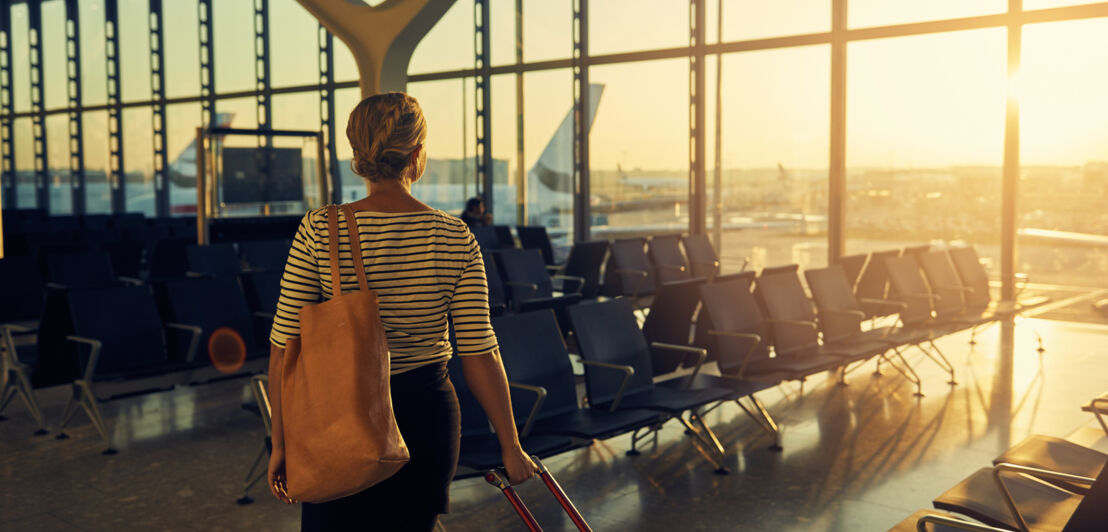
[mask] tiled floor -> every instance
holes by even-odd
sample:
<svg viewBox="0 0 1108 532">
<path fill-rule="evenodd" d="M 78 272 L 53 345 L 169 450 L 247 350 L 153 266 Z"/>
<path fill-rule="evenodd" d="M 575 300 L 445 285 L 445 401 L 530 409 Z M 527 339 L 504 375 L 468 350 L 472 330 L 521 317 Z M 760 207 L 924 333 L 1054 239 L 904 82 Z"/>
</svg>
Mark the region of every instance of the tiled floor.
<svg viewBox="0 0 1108 532">
<path fill-rule="evenodd" d="M 769 439 L 733 403 L 705 416 L 729 449 L 730 475 L 718 476 L 677 423 L 671 423 L 640 457 L 627 457 L 628 437 L 618 437 L 546 461 L 595 530 L 808 530 L 879 531 L 887 529 L 1027 435 L 1037 433 L 1071 437 L 1103 448 L 1106 443 L 1079 405 L 1108 388 L 1107 326 L 1031 319 L 989 328 L 972 348 L 965 333 L 946 338 L 939 343 L 957 367 L 959 385 L 951 387 L 935 365 L 916 353 L 908 356 L 923 377 L 925 398 L 913 397 L 914 388 L 898 375 L 872 376 L 872 362 L 848 375 L 849 386 L 839 387 L 821 378 L 807 382 L 802 396 L 796 383 L 759 394 L 783 428 L 783 452 L 768 451 Z M 236 505 L 242 477 L 260 447 L 262 430 L 258 418 L 240 409 L 247 383 L 238 380 L 113 401 L 105 409 L 120 453 L 101 457 L 101 443 L 83 413 L 78 415 L 66 441 L 32 434 L 33 424 L 18 399 L 7 408 L 8 420 L 0 423 L 0 530 L 297 530 L 299 509 L 280 505 L 260 486 L 253 488 L 254 505 Z M 454 483 L 452 511 L 442 522 L 449 531 L 519 530 L 523 528 L 499 493 L 476 477 Z M 529 482 L 519 489 L 547 530 L 573 530 L 539 482 Z M 53 423 L 59 415 L 64 394 L 56 390 L 43 393 L 46 414 Z M 1033 329 L 1043 336 L 1047 352 L 1036 354 Z"/>
</svg>

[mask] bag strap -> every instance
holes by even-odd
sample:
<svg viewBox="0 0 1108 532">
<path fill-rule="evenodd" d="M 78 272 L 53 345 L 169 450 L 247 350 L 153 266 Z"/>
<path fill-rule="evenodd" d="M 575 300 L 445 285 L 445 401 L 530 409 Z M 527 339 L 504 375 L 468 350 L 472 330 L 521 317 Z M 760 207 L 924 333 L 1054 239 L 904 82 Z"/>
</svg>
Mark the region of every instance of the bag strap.
<svg viewBox="0 0 1108 532">
<path fill-rule="evenodd" d="M 348 203 L 341 206 L 345 215 L 347 232 L 350 243 L 352 258 L 360 289 L 368 291 L 369 290 L 361 247 L 360 231 L 358 229 L 357 219 L 353 210 Z"/>
<path fill-rule="evenodd" d="M 338 244 L 338 223 L 337 206 L 330 204 L 327 208 L 327 217 L 329 240 L 329 261 L 331 273 L 332 285 L 332 298 L 341 294 L 341 285 L 340 268 Z"/>
</svg>

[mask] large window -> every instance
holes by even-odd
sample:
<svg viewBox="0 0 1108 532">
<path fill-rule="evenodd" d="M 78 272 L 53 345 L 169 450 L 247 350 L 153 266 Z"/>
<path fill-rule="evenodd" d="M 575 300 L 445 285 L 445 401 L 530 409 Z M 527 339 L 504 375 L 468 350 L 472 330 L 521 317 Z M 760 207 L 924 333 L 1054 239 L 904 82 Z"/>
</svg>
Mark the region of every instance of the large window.
<svg viewBox="0 0 1108 532">
<path fill-rule="evenodd" d="M 125 206 L 126 212 L 141 212 L 151 217 L 155 215 L 155 204 L 153 174 L 153 139 L 151 134 L 153 125 L 153 117 L 151 108 L 125 108 L 122 115 L 122 134 L 125 151 L 123 159 L 123 169 L 126 193 Z"/>
<path fill-rule="evenodd" d="M 269 34 L 279 38 L 270 37 L 270 47 L 271 59 L 270 63 L 272 86 L 279 87 L 317 84 L 319 79 L 318 58 L 318 21 L 295 0 L 269 0 Z M 337 44 L 342 45 L 341 40 Z"/>
<path fill-rule="evenodd" d="M 82 113 L 84 170 L 86 182 L 86 212 L 92 214 L 105 214 L 111 212 L 111 189 L 108 178 L 109 167 L 108 162 L 109 157 L 108 130 L 108 111 L 93 111 Z"/>
<path fill-rule="evenodd" d="M 150 36 L 148 0 L 118 0 L 118 21 L 120 93 L 123 101 L 137 101 L 151 99 Z"/>
<path fill-rule="evenodd" d="M 600 94 L 590 138 L 590 167 L 593 232 L 597 237 L 643 235 L 662 232 L 687 230 L 689 224 L 688 183 L 688 61 L 683 58 L 595 67 L 591 71 L 591 88 Z"/>
<path fill-rule="evenodd" d="M 174 0 L 170 2 L 163 2 L 165 94 L 168 98 L 185 97 L 199 94 L 200 88 L 199 66 L 200 62 L 198 41 L 199 37 L 198 6 L 196 0 Z"/>
<path fill-rule="evenodd" d="M 1018 266 L 1036 283 L 1067 284 L 1088 287 L 1104 287 L 1108 263 L 1108 217 L 1103 201 L 1108 191 L 1108 75 L 1094 66 L 1108 62 L 1108 19 L 1089 20 L 1025 26 L 1021 69 L 1017 87 L 1021 108 L 1021 171 L 1019 210 Z"/>
<path fill-rule="evenodd" d="M 980 256 L 995 260 L 999 255 L 1001 179 L 1006 83 L 1006 31 L 1002 28 L 857 42 L 849 45 L 847 108 L 847 220 L 848 254 L 940 242 L 964 242 L 976 245 Z"/>
<path fill-rule="evenodd" d="M 408 85 L 408 92 L 418 100 L 427 120 L 428 134 L 425 145 L 428 155 L 427 167 L 422 178 L 413 188 L 413 194 L 419 199 L 432 207 L 449 212 L 461 212 L 465 199 L 476 194 L 478 189 L 475 154 L 474 113 L 474 90 L 472 77 L 448 80 L 414 83 Z"/>
<path fill-rule="evenodd" d="M 805 267 L 816 267 L 826 263 L 827 251 L 827 152 L 829 129 L 828 91 L 830 60 L 828 46 L 816 46 L 724 55 L 722 65 L 722 90 L 721 159 L 722 241 L 720 245 L 725 271 L 738 270 L 748 258 L 750 267 L 759 268 L 775 264 L 797 263 Z M 709 173 L 709 191 L 714 192 L 714 175 Z"/>
</svg>

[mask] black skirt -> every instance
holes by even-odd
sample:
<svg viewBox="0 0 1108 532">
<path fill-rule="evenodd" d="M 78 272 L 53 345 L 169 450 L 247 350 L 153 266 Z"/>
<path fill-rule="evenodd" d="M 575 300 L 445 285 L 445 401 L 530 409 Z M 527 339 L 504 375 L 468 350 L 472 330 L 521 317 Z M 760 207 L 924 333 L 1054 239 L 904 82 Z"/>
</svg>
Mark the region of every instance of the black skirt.
<svg viewBox="0 0 1108 532">
<path fill-rule="evenodd" d="M 444 362 L 418 368 L 392 377 L 390 382 L 393 407 L 398 426 L 410 451 L 410 461 L 393 476 L 364 491 L 348 497 L 318 504 L 302 503 L 302 531 L 387 530 L 431 530 L 439 513 L 447 513 L 449 505 L 449 484 L 455 473 L 459 454 L 460 428 L 460 411 L 455 391 Z"/>
</svg>

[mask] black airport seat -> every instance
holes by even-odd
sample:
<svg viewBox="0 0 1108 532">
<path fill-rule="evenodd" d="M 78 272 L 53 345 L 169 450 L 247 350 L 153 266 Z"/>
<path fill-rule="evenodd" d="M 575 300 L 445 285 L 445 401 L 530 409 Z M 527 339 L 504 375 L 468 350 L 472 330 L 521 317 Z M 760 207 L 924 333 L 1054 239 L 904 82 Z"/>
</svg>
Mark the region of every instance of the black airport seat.
<svg viewBox="0 0 1108 532">
<path fill-rule="evenodd" d="M 165 320 L 199 328 L 199 351 L 201 355 L 209 355 L 209 344 L 213 333 L 221 329 L 230 328 L 242 341 L 246 360 L 268 356 L 268 345 L 259 344 L 255 331 L 255 321 L 236 277 L 213 277 L 209 278 L 191 278 L 163 282 L 156 290 Z M 189 352 L 188 344 L 181 342 L 170 345 L 171 360 L 178 362 L 190 362 L 182 357 Z M 191 363 L 199 367 L 208 364 L 208 356 L 198 356 Z"/>
<path fill-rule="evenodd" d="M 32 325 L 39 317 L 43 303 L 43 281 L 39 270 L 33 258 L 25 256 L 6 257 L 0 261 L 0 323 L 21 322 L 25 325 Z"/>
<path fill-rule="evenodd" d="M 632 298 L 636 306 L 640 305 L 640 299 L 647 299 L 654 294 L 657 283 L 657 273 L 648 258 L 645 248 L 645 240 L 641 238 L 629 238 L 612 241 L 610 245 L 610 253 L 605 274 L 605 293 L 611 297 L 626 296 Z"/>
<path fill-rule="evenodd" d="M 188 271 L 197 274 L 215 276 L 237 276 L 242 270 L 241 261 L 233 243 L 217 243 L 202 246 L 198 245 L 190 245 L 185 249 L 188 263 Z"/>
<path fill-rule="evenodd" d="M 541 310 L 532 312 L 492 318 L 492 324 L 497 336 L 501 355 L 511 386 L 523 392 L 512 396 L 513 410 L 522 435 L 539 434 L 558 434 L 587 439 L 604 439 L 653 425 L 659 421 L 659 414 L 648 410 L 632 410 L 612 411 L 580 407 L 571 362 L 551 310 Z"/>
<path fill-rule="evenodd" d="M 498 438 L 492 430 L 486 414 L 465 380 L 461 357 L 455 356 L 448 363 L 448 369 L 451 380 L 456 390 L 461 414 L 461 435 L 459 465 L 476 470 L 476 474 L 482 474 L 489 469 L 503 466 L 501 449 Z M 520 438 L 520 444 L 526 453 L 544 458 L 586 445 L 567 436 L 529 434 Z"/>
<path fill-rule="evenodd" d="M 584 283 L 583 279 L 560 275 L 550 276 L 538 251 L 516 248 L 510 248 L 497 251 L 491 253 L 504 280 L 514 309 L 521 312 L 543 308 L 561 308 L 580 302 L 581 296 L 577 292 Z M 563 295 L 555 295 L 552 279 L 560 281 Z"/>
<path fill-rule="evenodd" d="M 596 299 L 600 293 L 603 283 L 603 270 L 609 251 L 609 243 L 606 241 L 576 242 L 570 250 L 561 273 L 565 275 L 584 279 L 584 283 L 580 292 L 583 299 Z"/>
<path fill-rule="evenodd" d="M 291 244 L 288 240 L 277 239 L 275 240 L 267 240 L 245 241 L 238 244 L 241 259 L 247 270 L 254 271 L 283 271 L 286 264 Z"/>
<path fill-rule="evenodd" d="M 117 286 L 68 291 L 68 300 L 74 334 L 67 338 L 79 346 L 80 375 L 73 383 L 73 393 L 63 410 L 59 429 L 63 429 L 79 408 L 83 408 L 89 415 L 107 446 L 107 452 L 111 452 L 111 435 L 100 413 L 99 400 L 93 391 L 94 383 L 107 380 L 122 381 L 164 374 L 186 368 L 184 364 L 169 363 L 162 323 L 153 296 L 147 286 Z M 164 324 L 168 328 L 196 333 L 189 328 L 174 324 Z M 185 355 L 186 361 L 195 356 L 193 352 Z"/>
<path fill-rule="evenodd" d="M 648 243 L 648 253 L 657 274 L 659 284 L 687 279 L 692 276 L 689 265 L 680 245 L 680 237 L 676 235 L 658 235 L 651 238 Z"/>
<path fill-rule="evenodd" d="M 721 264 L 717 254 L 706 234 L 691 234 L 682 236 L 682 241 L 693 276 L 710 279 L 719 273 Z"/>
<path fill-rule="evenodd" d="M 705 283 L 703 279 L 695 278 L 663 284 L 658 288 L 651 306 L 642 326 L 643 335 L 648 343 L 660 343 L 687 346 L 691 344 L 693 319 L 700 302 L 700 286 Z M 674 372 L 682 366 L 693 366 L 697 357 L 692 354 L 665 349 L 651 349 L 652 370 L 655 376 L 663 375 Z"/>
<path fill-rule="evenodd" d="M 555 260 L 553 247 L 548 234 L 544 226 L 517 226 L 516 231 L 519 237 L 520 242 L 522 249 L 537 249 L 542 255 L 545 264 L 549 266 L 555 265 Z"/>
<path fill-rule="evenodd" d="M 666 349 L 687 353 L 696 353 L 699 358 L 697 370 L 707 354 L 704 349 L 658 343 L 648 344 L 637 322 L 630 302 L 624 298 L 569 307 L 568 313 L 585 368 L 586 390 L 591 407 L 617 411 L 624 409 L 645 409 L 659 411 L 681 422 L 692 435 L 716 455 L 717 471 L 724 471 L 719 461 L 726 452 L 715 435 L 699 415 L 701 409 L 711 404 L 731 399 L 732 391 L 726 388 L 689 386 L 698 373 L 680 378 L 681 386 L 667 386 L 664 381 L 655 384 L 652 371 L 651 349 Z M 696 427 L 684 417 L 685 412 L 701 426 Z M 638 438 L 632 437 L 632 450 Z"/>
<path fill-rule="evenodd" d="M 67 252 L 55 253 L 47 257 L 48 278 L 51 285 L 68 288 L 89 288 L 109 286 L 119 284 L 120 280 L 116 276 L 108 253 L 101 251 L 86 251 L 82 252 Z"/>
<path fill-rule="evenodd" d="M 181 238 L 159 238 L 152 244 L 148 268 L 148 279 L 154 281 L 180 278 L 185 277 L 188 270 L 188 263 L 187 248 L 195 243 L 195 239 Z"/>
</svg>

